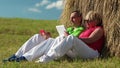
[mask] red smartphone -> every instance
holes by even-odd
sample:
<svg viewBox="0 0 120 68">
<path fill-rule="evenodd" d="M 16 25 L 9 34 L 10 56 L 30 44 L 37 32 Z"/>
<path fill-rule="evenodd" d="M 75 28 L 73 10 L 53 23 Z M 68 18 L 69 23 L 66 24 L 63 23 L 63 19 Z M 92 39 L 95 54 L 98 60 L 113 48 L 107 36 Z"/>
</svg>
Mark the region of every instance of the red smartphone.
<svg viewBox="0 0 120 68">
<path fill-rule="evenodd" d="M 42 35 L 45 34 L 45 30 L 42 29 L 38 32 Z"/>
</svg>

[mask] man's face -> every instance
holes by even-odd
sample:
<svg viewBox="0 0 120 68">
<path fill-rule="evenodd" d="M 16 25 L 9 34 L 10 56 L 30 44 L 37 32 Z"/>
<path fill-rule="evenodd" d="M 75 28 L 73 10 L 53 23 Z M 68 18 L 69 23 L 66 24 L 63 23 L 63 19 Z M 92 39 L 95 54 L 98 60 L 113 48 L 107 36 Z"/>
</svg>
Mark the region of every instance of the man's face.
<svg viewBox="0 0 120 68">
<path fill-rule="evenodd" d="M 76 26 L 81 24 L 82 17 L 76 14 L 78 13 L 74 12 L 73 13 L 72 12 L 70 17 L 71 23 L 72 21 L 75 26 L 76 24 Z"/>
</svg>

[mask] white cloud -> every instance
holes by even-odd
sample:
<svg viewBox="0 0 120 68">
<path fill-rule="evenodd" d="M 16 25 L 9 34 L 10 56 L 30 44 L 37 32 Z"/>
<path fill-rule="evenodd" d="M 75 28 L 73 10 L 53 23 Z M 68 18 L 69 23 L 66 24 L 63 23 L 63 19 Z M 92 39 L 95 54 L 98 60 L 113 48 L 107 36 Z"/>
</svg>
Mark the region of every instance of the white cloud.
<svg viewBox="0 0 120 68">
<path fill-rule="evenodd" d="M 52 3 L 48 5 L 47 5 L 46 9 L 50 9 L 55 7 L 56 3 L 54 3 L 56 2 Z"/>
<path fill-rule="evenodd" d="M 58 9 L 62 9 L 63 7 L 63 0 L 57 0 L 53 2 L 49 0 L 42 0 L 41 2 L 34 4 L 36 5 L 32 8 L 28 8 L 28 11 L 32 12 L 41 13 L 43 10 L 42 11 L 38 9 L 44 8 L 43 7 L 48 10 L 49 9 L 55 8 Z"/>
<path fill-rule="evenodd" d="M 63 8 L 63 0 L 59 0 L 57 1 L 52 3 L 46 6 L 46 9 L 50 9 L 54 8 L 61 9 Z"/>
<path fill-rule="evenodd" d="M 36 8 L 37 7 L 46 5 L 51 2 L 47 0 L 42 0 L 42 2 L 38 3 L 35 4 Z"/>
<path fill-rule="evenodd" d="M 37 12 L 37 13 L 41 13 L 41 11 L 39 9 L 35 8 L 29 8 L 28 11 Z"/>
</svg>

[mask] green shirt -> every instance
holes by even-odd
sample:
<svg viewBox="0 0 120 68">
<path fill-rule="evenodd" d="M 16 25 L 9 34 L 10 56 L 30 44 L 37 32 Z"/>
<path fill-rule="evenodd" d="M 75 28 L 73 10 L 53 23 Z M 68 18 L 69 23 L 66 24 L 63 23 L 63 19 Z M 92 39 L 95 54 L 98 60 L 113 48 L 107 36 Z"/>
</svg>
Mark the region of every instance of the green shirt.
<svg viewBox="0 0 120 68">
<path fill-rule="evenodd" d="M 76 27 L 78 28 L 69 27 L 68 29 L 67 27 L 67 32 L 71 35 L 78 37 L 80 34 L 84 29 L 83 27 Z"/>
</svg>

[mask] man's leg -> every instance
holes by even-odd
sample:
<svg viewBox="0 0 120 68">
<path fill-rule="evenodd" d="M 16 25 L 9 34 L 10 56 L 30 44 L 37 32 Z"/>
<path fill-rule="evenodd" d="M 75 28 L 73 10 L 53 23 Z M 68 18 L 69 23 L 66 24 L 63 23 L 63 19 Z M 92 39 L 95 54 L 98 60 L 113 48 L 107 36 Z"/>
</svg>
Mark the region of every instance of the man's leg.
<svg viewBox="0 0 120 68">
<path fill-rule="evenodd" d="M 36 34 L 33 36 L 23 44 L 20 48 L 15 54 L 15 56 L 20 57 L 21 56 L 28 51 L 40 43 L 45 40 L 41 35 L 37 34 Z"/>
<path fill-rule="evenodd" d="M 46 40 L 34 47 L 23 55 L 21 56 L 23 56 L 29 61 L 30 61 L 34 60 L 38 58 L 47 52 L 50 48 L 54 40 L 53 38 L 49 38 Z"/>
</svg>

